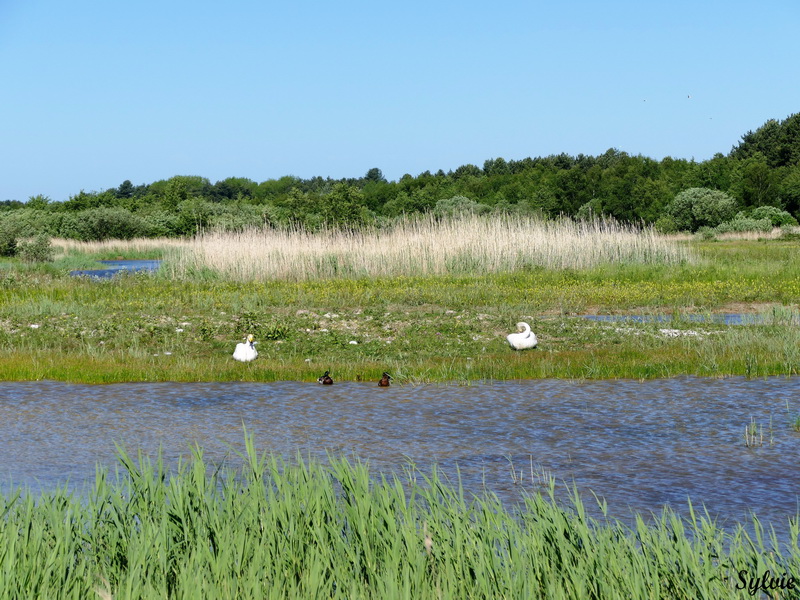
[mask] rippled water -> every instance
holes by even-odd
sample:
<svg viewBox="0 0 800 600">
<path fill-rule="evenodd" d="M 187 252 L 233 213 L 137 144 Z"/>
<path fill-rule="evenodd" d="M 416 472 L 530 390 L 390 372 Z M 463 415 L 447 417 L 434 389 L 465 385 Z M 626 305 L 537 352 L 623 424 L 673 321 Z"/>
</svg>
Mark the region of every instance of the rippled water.
<svg viewBox="0 0 800 600">
<path fill-rule="evenodd" d="M 513 483 L 511 465 L 523 473 L 528 490 L 536 487 L 530 470 L 550 472 L 558 481 L 575 482 L 589 505 L 592 491 L 607 500 L 612 515 L 626 520 L 633 511 L 659 511 L 665 503 L 685 514 L 687 496 L 697 506 L 704 504 L 721 525 L 748 520 L 751 509 L 764 521 L 781 524 L 798 513 L 800 435 L 792 430 L 787 401 L 793 417 L 800 412 L 800 378 L 742 379 L 677 378 L 651 381 L 588 381 L 542 380 L 488 383 L 470 386 L 439 385 L 378 387 L 370 383 L 337 383 L 332 386 L 290 382 L 258 384 L 247 383 L 129 384 L 97 386 L 44 382 L 0 383 L 0 480 L 5 491 L 11 483 L 42 491 L 68 481 L 77 490 L 94 478 L 94 464 L 115 465 L 115 441 L 154 455 L 160 446 L 171 464 L 194 443 L 201 444 L 210 460 L 239 462 L 230 449 L 243 450 L 243 425 L 254 434 L 257 448 L 293 457 L 297 451 L 324 459 L 327 451 L 344 452 L 369 460 L 374 470 L 400 470 L 408 458 L 424 469 L 434 462 L 453 477 L 458 467 L 466 489 L 477 493 L 487 487 L 509 503 L 519 499 L 520 486 Z M 764 447 L 747 448 L 743 431 L 752 418 L 764 428 Z"/>
</svg>

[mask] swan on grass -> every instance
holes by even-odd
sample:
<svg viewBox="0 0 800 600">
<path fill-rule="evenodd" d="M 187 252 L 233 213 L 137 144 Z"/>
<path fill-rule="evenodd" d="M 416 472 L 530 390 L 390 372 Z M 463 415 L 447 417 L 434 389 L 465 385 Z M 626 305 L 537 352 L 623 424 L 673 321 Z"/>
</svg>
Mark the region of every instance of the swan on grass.
<svg viewBox="0 0 800 600">
<path fill-rule="evenodd" d="M 537 346 L 538 342 L 536 335 L 532 332 L 527 322 L 519 322 L 517 325 L 517 333 L 512 333 L 507 336 L 507 340 L 512 349 L 521 350 L 534 348 Z"/>
<path fill-rule="evenodd" d="M 237 344 L 237 345 L 233 354 L 233 358 L 238 361 L 245 362 L 251 361 L 257 358 L 258 353 L 255 347 L 256 341 L 255 343 L 253 334 L 248 334 L 244 342 Z"/>
</svg>

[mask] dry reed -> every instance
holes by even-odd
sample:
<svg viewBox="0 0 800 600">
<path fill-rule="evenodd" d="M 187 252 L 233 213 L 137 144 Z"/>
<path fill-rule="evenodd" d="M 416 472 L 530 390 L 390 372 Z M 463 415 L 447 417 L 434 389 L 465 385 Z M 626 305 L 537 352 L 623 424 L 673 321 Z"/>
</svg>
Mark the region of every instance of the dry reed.
<svg viewBox="0 0 800 600">
<path fill-rule="evenodd" d="M 187 246 L 191 243 L 184 239 L 170 238 L 137 238 L 129 240 L 114 239 L 99 241 L 80 241 L 71 239 L 53 238 L 50 243 L 56 250 L 63 253 L 76 252 L 91 254 L 106 252 L 117 252 L 121 254 L 133 252 L 145 252 L 155 250 L 175 249 Z"/>
<path fill-rule="evenodd" d="M 510 272 L 533 268 L 582 269 L 604 264 L 678 264 L 691 260 L 691 252 L 681 245 L 667 240 L 650 228 L 643 229 L 610 221 L 575 222 L 570 220 L 544 221 L 516 216 L 467 216 L 459 219 L 440 221 L 430 217 L 400 221 L 391 228 L 350 232 L 327 230 L 315 233 L 298 230 L 257 229 L 238 233 L 210 232 L 198 236 L 170 260 L 174 274 L 180 277 L 209 268 L 227 280 L 307 280 L 337 277 L 378 277 Z"/>
</svg>

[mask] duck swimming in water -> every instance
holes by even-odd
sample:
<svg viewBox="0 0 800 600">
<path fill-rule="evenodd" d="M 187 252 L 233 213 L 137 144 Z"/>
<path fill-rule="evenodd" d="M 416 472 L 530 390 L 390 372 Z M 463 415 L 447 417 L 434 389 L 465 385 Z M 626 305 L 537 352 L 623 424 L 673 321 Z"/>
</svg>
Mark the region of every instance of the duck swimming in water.
<svg viewBox="0 0 800 600">
<path fill-rule="evenodd" d="M 377 384 L 382 387 L 388 387 L 390 384 L 390 380 L 393 378 L 387 373 L 389 372 L 383 372 L 382 377 Z"/>
<path fill-rule="evenodd" d="M 538 345 L 538 340 L 535 334 L 531 330 L 527 322 L 519 322 L 517 325 L 517 333 L 512 333 L 507 336 L 507 340 L 512 349 L 521 350 L 534 348 Z"/>
<path fill-rule="evenodd" d="M 248 334 L 244 342 L 237 344 L 237 345 L 233 354 L 233 358 L 238 361 L 245 362 L 249 362 L 257 358 L 258 354 L 255 348 L 256 341 L 255 343 L 253 334 Z"/>
<path fill-rule="evenodd" d="M 333 379 L 329 376 L 329 371 L 325 371 L 325 372 L 322 376 L 318 378 L 318 383 L 320 384 L 327 385 L 331 385 L 334 383 Z"/>
</svg>

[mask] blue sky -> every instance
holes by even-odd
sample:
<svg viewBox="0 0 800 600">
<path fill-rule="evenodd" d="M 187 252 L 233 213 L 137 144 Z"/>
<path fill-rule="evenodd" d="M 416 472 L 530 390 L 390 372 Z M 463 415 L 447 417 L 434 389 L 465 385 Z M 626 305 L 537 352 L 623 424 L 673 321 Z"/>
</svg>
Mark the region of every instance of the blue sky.
<svg viewBox="0 0 800 600">
<path fill-rule="evenodd" d="M 425 171 L 450 170 L 471 162 L 481 167 L 488 158 L 519 159 L 560 153 L 598 155 L 611 148 L 659 159 L 668 156 L 701 161 L 730 150 L 747 131 L 800 111 L 800 4 L 795 0 L 675 0 L 671 2 L 566 0 L 559 2 L 412 0 L 386 3 L 362 1 L 312 2 L 169 0 L 126 2 L 78 0 L 0 0 L 0 199 L 25 200 L 39 193 L 61 201 L 80 191 L 102 191 L 128 179 L 139 185 L 178 175 L 201 175 L 213 182 L 232 176 L 261 181 L 285 176 L 357 177 L 378 166 L 390 181 Z"/>
</svg>

